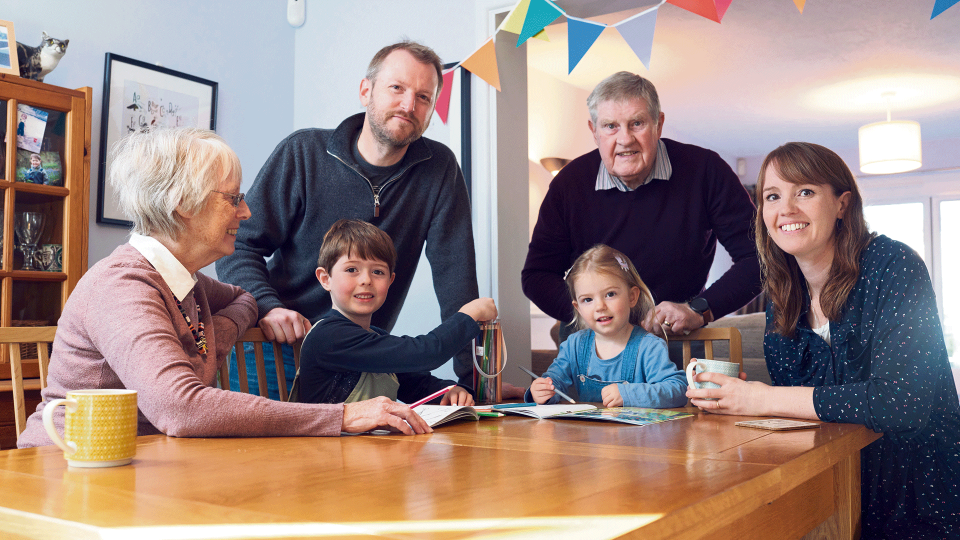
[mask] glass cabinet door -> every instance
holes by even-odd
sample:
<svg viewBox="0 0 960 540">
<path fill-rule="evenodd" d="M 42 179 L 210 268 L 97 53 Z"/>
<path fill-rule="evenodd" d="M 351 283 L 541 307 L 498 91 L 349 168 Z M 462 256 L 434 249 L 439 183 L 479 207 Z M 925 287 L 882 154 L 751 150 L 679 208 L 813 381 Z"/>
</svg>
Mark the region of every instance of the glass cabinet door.
<svg viewBox="0 0 960 540">
<path fill-rule="evenodd" d="M 64 302 L 86 268 L 89 191 L 89 101 L 92 96 L 90 89 L 72 90 L 18 78 L 2 78 L 0 82 L 0 153 L 3 165 L 0 169 L 0 326 L 36 326 L 57 324 Z M 0 364 L 5 360 L 6 350 L 0 353 Z"/>
</svg>

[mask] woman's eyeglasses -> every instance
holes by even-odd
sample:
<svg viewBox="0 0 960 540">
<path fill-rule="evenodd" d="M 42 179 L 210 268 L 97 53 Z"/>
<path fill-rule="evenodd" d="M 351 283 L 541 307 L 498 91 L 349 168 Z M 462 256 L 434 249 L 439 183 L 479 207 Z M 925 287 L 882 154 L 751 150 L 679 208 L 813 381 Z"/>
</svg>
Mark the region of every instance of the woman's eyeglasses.
<svg viewBox="0 0 960 540">
<path fill-rule="evenodd" d="M 244 199 L 245 194 L 243 193 L 233 194 L 235 193 L 229 193 L 213 190 L 214 193 L 218 193 L 227 196 L 230 200 L 231 204 L 235 207 L 239 207 L 239 205 Z"/>
</svg>

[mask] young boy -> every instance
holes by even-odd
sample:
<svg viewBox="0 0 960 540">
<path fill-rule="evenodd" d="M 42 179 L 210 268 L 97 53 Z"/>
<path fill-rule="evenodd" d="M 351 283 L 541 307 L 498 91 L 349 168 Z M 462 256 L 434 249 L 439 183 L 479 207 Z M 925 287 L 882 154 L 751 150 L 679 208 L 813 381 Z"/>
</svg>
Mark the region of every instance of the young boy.
<svg viewBox="0 0 960 540">
<path fill-rule="evenodd" d="M 45 171 L 41 165 L 41 157 L 35 153 L 30 155 L 31 168 L 25 173 L 25 180 L 28 182 L 38 184 L 47 184 L 47 176 Z"/>
<path fill-rule="evenodd" d="M 385 301 L 388 289 L 395 276 L 394 269 L 397 256 L 391 237 L 375 226 L 363 221 L 342 219 L 336 222 L 326 234 L 320 252 L 316 275 L 321 284 L 331 294 L 332 309 L 312 326 L 302 345 L 300 368 L 300 401 L 312 403 L 354 402 L 379 396 L 410 403 L 455 383 L 436 378 L 428 372 L 440 366 L 465 347 L 479 332 L 477 321 L 496 319 L 497 311 L 492 298 L 480 298 L 467 304 L 457 313 L 428 334 L 419 337 L 393 336 L 371 325 L 371 316 Z M 458 386 L 443 396 L 441 405 L 473 405 L 474 399 L 468 390 Z"/>
</svg>

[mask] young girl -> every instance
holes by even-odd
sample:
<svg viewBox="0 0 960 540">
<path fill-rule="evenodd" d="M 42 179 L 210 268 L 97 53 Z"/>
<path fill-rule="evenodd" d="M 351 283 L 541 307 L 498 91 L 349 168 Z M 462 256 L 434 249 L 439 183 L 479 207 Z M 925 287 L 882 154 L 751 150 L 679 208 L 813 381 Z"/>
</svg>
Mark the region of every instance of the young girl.
<svg viewBox="0 0 960 540">
<path fill-rule="evenodd" d="M 654 306 L 653 298 L 629 258 L 615 249 L 599 244 L 580 255 L 567 274 L 566 281 L 576 313 L 575 322 L 580 330 L 561 344 L 559 355 L 544 375 L 533 382 L 525 397 L 539 404 L 556 403 L 555 388 L 567 393 L 575 385 L 581 402 L 602 402 L 605 407 L 629 406 L 667 408 L 685 406 L 686 376 L 669 360 L 665 341 L 641 329 L 639 323 Z"/>
</svg>

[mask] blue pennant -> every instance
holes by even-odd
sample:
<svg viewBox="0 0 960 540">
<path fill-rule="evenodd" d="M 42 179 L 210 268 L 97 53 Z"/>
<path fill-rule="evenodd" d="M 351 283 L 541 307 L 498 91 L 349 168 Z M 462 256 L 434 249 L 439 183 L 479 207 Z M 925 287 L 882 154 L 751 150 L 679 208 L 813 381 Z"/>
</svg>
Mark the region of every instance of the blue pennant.
<svg viewBox="0 0 960 540">
<path fill-rule="evenodd" d="M 568 16 L 568 75 L 573 70 L 582 58 L 606 27 L 606 25 Z"/>
<path fill-rule="evenodd" d="M 960 0 L 936 0 L 936 2 L 931 16 L 931 20 L 939 15 L 954 5 L 960 2 Z"/>
</svg>

